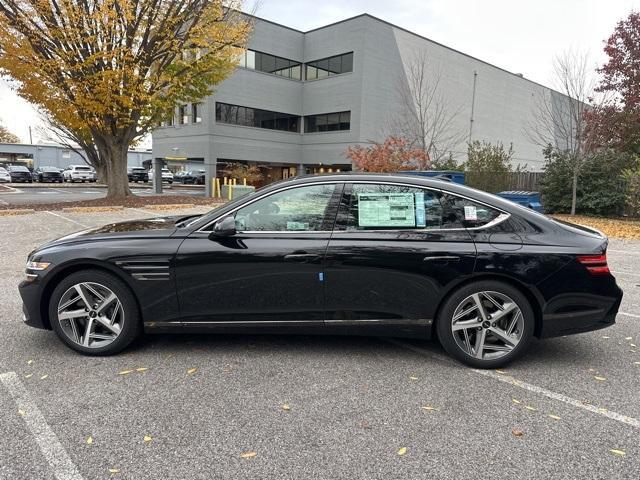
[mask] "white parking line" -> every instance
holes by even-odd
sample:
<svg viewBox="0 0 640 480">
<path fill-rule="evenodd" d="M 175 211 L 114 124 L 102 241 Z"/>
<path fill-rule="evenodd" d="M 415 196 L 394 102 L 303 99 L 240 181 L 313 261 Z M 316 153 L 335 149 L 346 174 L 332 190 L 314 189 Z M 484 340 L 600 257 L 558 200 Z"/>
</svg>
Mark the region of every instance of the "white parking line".
<svg viewBox="0 0 640 480">
<path fill-rule="evenodd" d="M 618 314 L 619 314 L 635 318 L 640 318 L 640 315 L 628 313 L 626 312 L 618 312 Z"/>
<path fill-rule="evenodd" d="M 76 224 L 84 228 L 90 228 L 89 226 L 77 221 L 67 217 L 60 214 L 55 213 L 51 211 L 45 211 L 45 213 L 61 218 L 68 221 Z"/>
<path fill-rule="evenodd" d="M 480 375 L 544 396 L 548 398 L 562 402 L 583 410 L 603 416 L 638 429 L 640 429 L 640 420 L 617 413 L 609 410 L 601 409 L 593 405 L 584 403 L 578 400 L 562 394 L 540 387 L 536 385 L 520 381 L 508 375 L 496 373 L 495 371 L 488 370 L 472 369 L 472 371 Z M 451 364 L 456 363 L 446 357 L 398 340 L 385 338 L 386 341 L 428 357 Z"/>
<path fill-rule="evenodd" d="M 82 480 L 82 477 L 66 451 L 47 423 L 44 417 L 15 372 L 0 373 L 0 380 L 9 392 L 22 414 L 24 421 L 34 437 L 43 455 L 49 463 L 56 479 L 61 480 Z"/>
</svg>

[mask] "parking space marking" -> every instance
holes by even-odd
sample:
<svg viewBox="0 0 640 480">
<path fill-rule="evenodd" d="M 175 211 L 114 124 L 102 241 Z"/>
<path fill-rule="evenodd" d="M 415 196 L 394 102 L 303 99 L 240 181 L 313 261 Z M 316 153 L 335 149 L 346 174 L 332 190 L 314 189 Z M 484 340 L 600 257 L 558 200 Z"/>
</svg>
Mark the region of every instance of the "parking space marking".
<svg viewBox="0 0 640 480">
<path fill-rule="evenodd" d="M 640 315 L 633 314 L 625 312 L 618 312 L 618 314 L 619 314 L 635 318 L 640 318 Z"/>
<path fill-rule="evenodd" d="M 472 369 L 472 371 L 478 374 L 549 398 L 608 418 L 630 426 L 640 429 L 640 420 L 608 410 L 605 410 L 590 404 L 586 404 L 578 400 L 560 393 L 554 392 L 539 386 L 518 380 L 508 375 L 502 374 L 489 370 Z M 384 338 L 388 342 L 415 352 L 421 355 L 451 364 L 457 363 L 446 357 L 398 340 Z"/>
<path fill-rule="evenodd" d="M 63 219 L 76 224 L 84 228 L 90 228 L 89 226 L 77 221 L 67 217 L 60 214 L 55 213 L 51 211 L 44 211 L 44 212 L 49 214 Z"/>
<path fill-rule="evenodd" d="M 82 480 L 82 477 L 66 451 L 51 428 L 15 372 L 0 373 L 0 380 L 12 397 L 19 410 L 24 412 L 22 418 L 35 439 L 43 455 L 51 467 L 55 478 L 59 480 Z"/>
</svg>

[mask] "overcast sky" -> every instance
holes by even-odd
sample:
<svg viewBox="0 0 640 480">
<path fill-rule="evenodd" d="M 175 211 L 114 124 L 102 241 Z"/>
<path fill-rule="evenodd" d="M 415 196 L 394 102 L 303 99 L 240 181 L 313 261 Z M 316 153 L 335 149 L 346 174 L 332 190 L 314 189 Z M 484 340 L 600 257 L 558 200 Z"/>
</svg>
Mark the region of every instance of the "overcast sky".
<svg viewBox="0 0 640 480">
<path fill-rule="evenodd" d="M 552 85 L 551 64 L 554 56 L 568 49 L 588 51 L 591 55 L 594 66 L 606 60 L 602 51 L 604 40 L 612 33 L 617 21 L 627 16 L 631 10 L 640 10 L 640 0 L 321 0 L 259 0 L 258 16 L 301 30 L 307 30 L 363 13 L 368 13 L 458 50 L 546 85 Z M 0 122 L 28 143 L 28 125 L 38 125 L 37 113 L 30 105 L 20 99 L 2 82 L 0 86 Z M 39 138 L 34 129 L 34 142 Z M 246 8 L 251 9 L 252 5 L 249 1 Z"/>
</svg>

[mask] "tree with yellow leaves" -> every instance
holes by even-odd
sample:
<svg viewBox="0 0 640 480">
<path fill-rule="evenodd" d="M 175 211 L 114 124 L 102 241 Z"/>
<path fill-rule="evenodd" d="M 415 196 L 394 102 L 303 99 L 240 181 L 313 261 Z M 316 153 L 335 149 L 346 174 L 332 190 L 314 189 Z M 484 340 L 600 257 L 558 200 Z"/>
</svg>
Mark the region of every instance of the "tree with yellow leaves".
<svg viewBox="0 0 640 480">
<path fill-rule="evenodd" d="M 130 146 L 147 133 L 179 104 L 198 101 L 211 93 L 213 88 L 232 72 L 250 31 L 250 24 L 239 11 L 239 0 L 0 0 L 0 73 L 8 75 L 18 82 L 18 94 L 41 109 L 45 115 L 68 130 L 92 141 L 108 185 L 108 197 L 131 195 L 127 180 L 127 152 Z"/>
<path fill-rule="evenodd" d="M 0 126 L 0 143 L 20 143 L 20 139 L 16 135 L 11 132 L 5 127 L 1 125 Z"/>
</svg>

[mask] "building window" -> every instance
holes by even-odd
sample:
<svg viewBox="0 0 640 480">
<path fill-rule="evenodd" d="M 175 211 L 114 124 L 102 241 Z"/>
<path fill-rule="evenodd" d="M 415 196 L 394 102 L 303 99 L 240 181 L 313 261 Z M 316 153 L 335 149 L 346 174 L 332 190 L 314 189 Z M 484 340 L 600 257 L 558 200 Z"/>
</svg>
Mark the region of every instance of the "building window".
<svg viewBox="0 0 640 480">
<path fill-rule="evenodd" d="M 189 121 L 189 117 L 187 113 L 188 107 L 187 105 L 180 105 L 178 109 L 178 120 L 179 124 L 183 125 L 188 123 Z"/>
<path fill-rule="evenodd" d="M 166 126 L 173 126 L 174 122 L 174 111 L 172 110 L 169 112 L 168 112 L 166 120 Z"/>
<path fill-rule="evenodd" d="M 63 149 L 62 152 L 62 158 L 69 159 L 71 157 L 71 153 L 69 149 Z"/>
<path fill-rule="evenodd" d="M 192 122 L 195 123 L 201 123 L 202 119 L 201 114 L 202 103 L 195 103 L 193 104 L 192 105 Z"/>
<path fill-rule="evenodd" d="M 258 109 L 247 107 L 216 102 L 216 121 L 221 123 L 260 128 L 293 132 L 299 132 L 299 127 L 300 117 L 295 115 Z"/>
<path fill-rule="evenodd" d="M 350 111 L 346 111 L 344 112 L 340 112 L 305 116 L 305 133 L 324 132 L 331 131 L 350 130 Z"/>
<path fill-rule="evenodd" d="M 247 50 L 240 55 L 238 65 L 245 68 L 252 69 L 280 76 L 297 80 L 301 80 L 301 63 L 296 61 L 287 59 L 264 53 L 251 50 Z"/>
<path fill-rule="evenodd" d="M 353 71 L 353 52 L 335 56 L 306 63 L 306 79 L 311 80 L 349 72 Z"/>
</svg>

